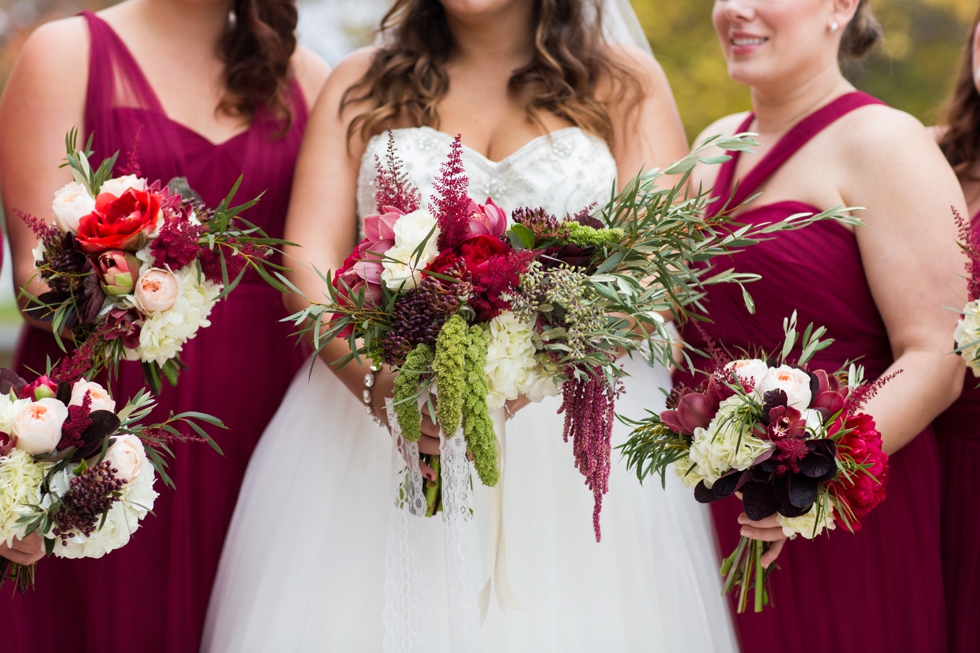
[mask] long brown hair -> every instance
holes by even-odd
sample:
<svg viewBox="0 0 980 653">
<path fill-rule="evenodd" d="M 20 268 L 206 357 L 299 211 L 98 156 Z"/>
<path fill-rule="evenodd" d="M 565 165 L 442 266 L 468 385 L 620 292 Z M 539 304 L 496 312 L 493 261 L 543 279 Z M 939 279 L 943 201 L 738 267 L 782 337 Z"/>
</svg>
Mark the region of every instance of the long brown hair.
<svg viewBox="0 0 980 653">
<path fill-rule="evenodd" d="M 883 36 L 883 30 L 874 15 L 870 0 L 860 0 L 859 5 L 852 20 L 848 24 L 842 36 L 839 52 L 840 59 L 852 61 L 858 61 L 868 54 L 881 40 Z"/>
<path fill-rule="evenodd" d="M 265 107 L 289 126 L 292 118 L 288 79 L 290 72 L 290 60 L 296 49 L 296 27 L 298 18 L 295 0 L 234 0 L 232 10 L 233 24 L 222 39 L 220 47 L 225 63 L 226 93 L 218 109 L 251 120 L 259 107 Z"/>
<path fill-rule="evenodd" d="M 939 141 L 940 148 L 953 168 L 962 179 L 968 175 L 970 170 L 980 157 L 980 96 L 975 85 L 973 71 L 973 38 L 980 20 L 980 7 L 973 20 L 959 68 L 954 90 L 945 107 L 945 129 Z"/>
<path fill-rule="evenodd" d="M 640 84 L 625 65 L 612 55 L 603 37 L 601 8 L 597 0 L 534 0 L 534 52 L 530 62 L 512 73 L 507 86 L 512 93 L 524 93 L 528 100 L 525 109 L 529 118 L 541 126 L 540 112 L 549 112 L 612 143 L 613 125 L 607 110 L 596 97 L 597 86 L 605 80 L 612 81 L 615 100 L 628 96 L 636 106 L 643 96 Z M 382 21 L 381 31 L 391 36 L 391 41 L 378 49 L 368 70 L 361 79 L 345 91 L 341 104 L 341 112 L 350 104 L 368 101 L 373 107 L 355 118 L 350 125 L 347 138 L 359 133 L 366 139 L 400 116 L 419 126 L 439 127 L 438 103 L 449 91 L 449 78 L 444 66 L 452 52 L 453 38 L 440 0 L 397 0 Z"/>
</svg>

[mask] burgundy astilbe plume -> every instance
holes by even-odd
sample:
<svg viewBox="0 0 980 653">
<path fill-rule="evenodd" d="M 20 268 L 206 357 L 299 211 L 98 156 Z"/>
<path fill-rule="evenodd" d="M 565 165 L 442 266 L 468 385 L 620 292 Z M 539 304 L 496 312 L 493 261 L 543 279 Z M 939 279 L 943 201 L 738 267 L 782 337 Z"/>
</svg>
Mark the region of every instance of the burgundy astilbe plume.
<svg viewBox="0 0 980 653">
<path fill-rule="evenodd" d="M 467 193 L 468 182 L 463 165 L 461 136 L 457 135 L 453 142 L 449 158 L 441 167 L 440 175 L 433 184 L 436 194 L 432 199 L 434 209 L 440 230 L 439 239 L 437 245 L 441 252 L 455 247 L 469 236 L 469 211 L 471 201 Z"/>
<path fill-rule="evenodd" d="M 563 403 L 559 413 L 564 413 L 565 419 L 563 437 L 566 442 L 572 437 L 576 468 L 585 476 L 586 484 L 593 492 L 594 500 L 593 524 L 597 542 L 601 541 L 600 516 L 603 497 L 608 490 L 608 482 L 611 465 L 611 437 L 614 420 L 615 399 L 616 393 L 603 377 L 590 375 L 584 378 L 571 379 L 563 385 Z"/>
<path fill-rule="evenodd" d="M 715 342 L 702 327 L 699 323 L 694 322 L 694 326 L 700 335 L 704 345 L 706 353 L 711 357 L 712 371 L 718 371 L 723 369 L 731 360 L 730 356 L 722 349 Z"/>
<path fill-rule="evenodd" d="M 904 371 L 900 369 L 892 373 L 881 377 L 873 382 L 863 385 L 851 393 L 848 397 L 843 410 L 845 414 L 850 414 L 859 412 L 863 409 L 867 402 L 874 398 L 883 386 L 903 372 Z"/>
<path fill-rule="evenodd" d="M 178 443 L 202 443 L 207 442 L 207 439 L 195 433 L 178 431 L 177 433 L 173 433 L 161 427 L 151 427 L 143 429 L 141 433 L 141 438 L 144 443 L 159 451 L 166 451 L 166 447 Z"/>
<path fill-rule="evenodd" d="M 91 425 L 92 421 L 90 417 L 91 409 L 91 392 L 86 392 L 80 405 L 68 405 L 69 416 L 62 426 L 62 437 L 57 447 L 59 451 L 63 450 L 69 447 L 81 447 L 85 444 L 83 436 L 84 431 Z"/>
<path fill-rule="evenodd" d="M 139 161 L 139 148 L 141 136 L 145 125 L 140 125 L 137 130 L 130 149 L 128 153 L 126 162 L 118 170 L 119 175 L 132 175 L 139 177 L 143 177 Z"/>
<path fill-rule="evenodd" d="M 230 248 L 224 248 L 226 269 L 229 283 L 234 281 L 251 259 L 268 259 L 268 252 L 254 243 L 242 244 L 236 243 L 237 254 L 231 252 Z M 217 284 L 223 284 L 221 261 L 221 255 L 216 251 L 217 249 L 200 248 L 200 260 L 203 274 L 205 278 Z"/>
<path fill-rule="evenodd" d="M 155 258 L 157 267 L 168 267 L 173 270 L 180 269 L 195 260 L 201 252 L 200 239 L 207 231 L 207 227 L 203 224 L 195 225 L 180 217 L 176 217 L 166 221 L 162 227 L 158 237 L 151 243 L 151 252 Z"/>
<path fill-rule="evenodd" d="M 395 153 L 395 143 L 393 133 L 389 126 L 388 131 L 388 142 L 384 165 L 376 155 L 375 159 L 376 175 L 376 205 L 379 210 L 386 206 L 394 207 L 408 213 L 418 210 L 421 204 L 421 196 L 418 190 L 409 183 L 407 174 L 403 171 L 403 163 Z"/>
<path fill-rule="evenodd" d="M 980 234 L 974 232 L 969 221 L 965 220 L 954 206 L 952 209 L 959 233 L 960 246 L 969 259 L 965 267 L 969 275 L 968 289 L 971 301 L 980 299 Z"/>
<path fill-rule="evenodd" d="M 119 498 L 119 493 L 126 482 L 115 477 L 118 470 L 113 469 L 109 461 L 104 461 L 98 465 L 88 468 L 79 475 L 71 479 L 69 488 L 62 498 L 62 504 L 54 519 L 53 535 L 61 539 L 64 546 L 68 541 L 76 532 L 89 537 L 98 527 L 102 517 Z"/>
<path fill-rule="evenodd" d="M 77 347 L 71 355 L 63 358 L 50 374 L 51 378 L 59 382 L 65 382 L 73 385 L 93 368 L 106 342 L 106 333 L 109 328 L 107 324 L 103 324 L 90 335 L 81 346 Z"/>
</svg>

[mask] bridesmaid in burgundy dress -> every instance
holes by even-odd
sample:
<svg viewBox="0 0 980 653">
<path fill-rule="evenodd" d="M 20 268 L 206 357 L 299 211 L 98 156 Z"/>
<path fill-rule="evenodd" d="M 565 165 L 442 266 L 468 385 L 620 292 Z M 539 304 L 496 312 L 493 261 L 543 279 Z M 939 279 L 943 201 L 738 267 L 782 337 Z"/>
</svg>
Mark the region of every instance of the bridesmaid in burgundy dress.
<svg viewBox="0 0 980 653">
<path fill-rule="evenodd" d="M 866 225 L 853 228 L 822 222 L 808 229 L 784 234 L 732 257 L 722 267 L 762 274 L 762 280 L 748 286 L 758 308 L 749 316 L 739 290 L 715 286 L 708 291 L 709 336 L 727 348 L 761 346 L 772 352 L 782 343 L 782 320 L 796 310 L 801 324 L 825 325 L 836 343 L 813 358 L 812 366 L 835 372 L 847 359 L 860 358 L 870 379 L 901 370 L 867 405 L 892 456 L 887 500 L 864 520 L 863 528 L 854 535 L 840 529 L 831 537 L 796 541 L 786 546 L 772 579 L 775 607 L 735 617 L 742 650 L 755 653 L 912 651 L 938 653 L 947 647 L 939 536 L 939 456 L 930 423 L 960 392 L 964 364 L 950 353 L 955 314 L 941 307 L 958 303 L 966 292 L 950 207 L 965 208 L 959 185 L 927 131 L 916 120 L 854 90 L 841 74 L 838 59 L 862 56 L 881 35 L 866 0 L 716 0 L 713 17 L 732 78 L 750 86 L 754 112 L 721 119 L 701 136 L 753 131 L 762 145 L 720 167 L 700 168 L 697 180 L 726 200 L 738 183 L 733 206 L 762 191 L 738 216 L 745 223 L 765 222 L 842 206 L 867 207 L 857 213 Z M 762 560 L 767 566 L 780 554 L 785 538 L 773 519 L 749 524 L 737 498 L 711 504 L 721 550 L 726 554 L 735 548 L 740 534 L 775 543 Z M 684 334 L 695 347 L 704 345 L 699 333 L 688 325 Z M 677 380 L 690 385 L 695 379 L 683 374 Z"/>
<path fill-rule="evenodd" d="M 939 443 L 942 492 L 942 548 L 950 647 L 952 653 L 976 652 L 980 639 L 980 498 L 972 491 L 980 461 L 980 391 L 977 378 L 967 371 L 962 396 L 933 423 Z M 980 234 L 980 94 L 977 84 L 980 79 L 980 58 L 977 54 L 980 41 L 977 36 L 980 17 L 978 8 L 967 43 L 954 93 L 949 102 L 945 126 L 937 131 L 940 147 L 958 175 L 967 200 L 974 233 Z"/>
<path fill-rule="evenodd" d="M 282 235 L 295 162 L 307 119 L 307 100 L 316 99 L 328 69 L 314 54 L 296 49 L 294 0 L 130 0 L 100 13 L 52 23 L 39 29 L 26 44 L 7 85 L 0 108 L 0 177 L 7 216 L 16 208 L 50 220 L 52 193 L 70 180 L 70 173 L 58 167 L 64 156 L 64 135 L 73 125 L 94 136 L 95 161 L 119 152 L 123 164 L 135 141 L 141 173 L 152 180 L 182 176 L 211 206 L 219 202 L 242 174 L 239 201 L 266 194 L 246 216 L 276 238 Z M 286 315 L 281 296 L 256 276 L 247 278 L 211 313 L 211 325 L 185 346 L 181 356 L 188 366 L 177 388 L 164 387 L 157 416 L 164 418 L 171 411 L 199 410 L 222 418 L 230 429 L 216 435 L 225 457 L 200 444 L 178 446 L 170 472 L 178 490 L 162 490 L 153 512 L 128 546 L 99 560 L 45 560 L 39 568 L 36 590 L 20 598 L 0 597 L 0 629 L 4 651 L 30 652 L 81 651 L 108 653 L 125 651 L 191 653 L 197 650 L 214 575 L 241 481 L 252 451 L 302 361 L 304 352 L 290 339 L 291 326 L 277 322 Z M 19 369 L 44 369 L 46 356 L 61 357 L 50 332 L 33 324 L 25 329 L 17 354 Z M 9 220 L 15 282 L 21 286 L 31 279 L 33 236 L 19 220 Z M 143 384 L 139 364 L 124 363 L 112 392 L 121 399 L 131 397 Z"/>
</svg>

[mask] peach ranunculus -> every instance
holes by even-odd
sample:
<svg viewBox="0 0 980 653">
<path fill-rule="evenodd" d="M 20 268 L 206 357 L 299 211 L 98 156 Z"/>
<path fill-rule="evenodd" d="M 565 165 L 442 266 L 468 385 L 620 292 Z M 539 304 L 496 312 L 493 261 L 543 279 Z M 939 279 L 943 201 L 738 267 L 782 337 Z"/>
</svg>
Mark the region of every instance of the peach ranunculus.
<svg viewBox="0 0 980 653">
<path fill-rule="evenodd" d="M 13 420 L 12 433 L 16 438 L 16 447 L 32 455 L 39 455 L 53 452 L 61 440 L 63 424 L 68 417 L 68 409 L 62 402 L 54 398 L 46 398 L 30 403 Z"/>
<path fill-rule="evenodd" d="M 115 412 L 115 402 L 109 395 L 105 388 L 99 384 L 81 379 L 75 383 L 73 387 L 69 406 L 81 406 L 86 393 L 90 395 L 90 409 L 92 412 L 97 411 L 104 411 Z"/>
<path fill-rule="evenodd" d="M 151 268 L 138 279 L 134 294 L 135 303 L 140 310 L 145 313 L 153 313 L 166 311 L 172 308 L 182 293 L 181 281 L 169 270 L 157 268 Z"/>
</svg>

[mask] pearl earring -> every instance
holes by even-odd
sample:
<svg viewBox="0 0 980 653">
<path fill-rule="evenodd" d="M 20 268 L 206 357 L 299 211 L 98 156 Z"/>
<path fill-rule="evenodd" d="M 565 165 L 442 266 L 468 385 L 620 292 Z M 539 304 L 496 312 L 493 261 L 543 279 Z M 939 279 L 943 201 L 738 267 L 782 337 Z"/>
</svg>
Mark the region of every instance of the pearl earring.
<svg viewBox="0 0 980 653">
<path fill-rule="evenodd" d="M 830 23 L 830 29 L 832 33 L 836 33 L 836 32 L 839 28 L 839 24 L 835 21 L 834 21 Z"/>
</svg>

